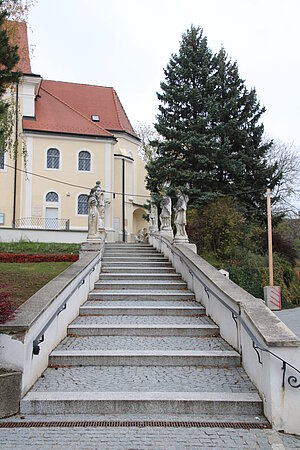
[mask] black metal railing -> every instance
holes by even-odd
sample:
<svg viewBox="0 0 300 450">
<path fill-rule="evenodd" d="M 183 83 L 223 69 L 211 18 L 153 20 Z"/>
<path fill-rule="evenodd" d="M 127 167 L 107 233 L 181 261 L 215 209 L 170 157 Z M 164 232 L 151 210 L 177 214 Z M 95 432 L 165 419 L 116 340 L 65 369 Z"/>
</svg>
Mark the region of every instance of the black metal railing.
<svg viewBox="0 0 300 450">
<path fill-rule="evenodd" d="M 15 220 L 15 228 L 37 229 L 48 230 L 70 230 L 70 219 L 45 218 L 35 217 L 30 218 L 23 218 Z"/>
<path fill-rule="evenodd" d="M 40 350 L 40 344 L 44 342 L 45 338 L 45 333 L 51 324 L 67 307 L 67 302 L 80 287 L 85 283 L 85 279 L 91 275 L 95 270 L 96 266 L 102 258 L 100 254 L 99 256 L 88 273 L 83 276 L 78 282 L 74 288 L 63 300 L 56 310 L 52 315 L 33 341 L 33 346 L 32 357 L 39 354 Z"/>
<path fill-rule="evenodd" d="M 241 324 L 248 335 L 251 339 L 253 348 L 257 355 L 259 364 L 263 364 L 258 350 L 268 353 L 274 357 L 282 362 L 282 388 L 285 388 L 286 372 L 287 366 L 296 372 L 300 375 L 300 370 L 295 367 L 276 354 L 271 351 L 264 345 L 259 341 L 249 328 L 241 316 L 240 312 L 237 312 L 222 299 L 212 290 L 206 286 L 206 285 L 196 273 L 193 269 L 190 268 L 188 263 L 184 260 L 188 258 L 184 255 L 175 250 L 168 241 L 159 236 L 155 235 L 153 236 L 168 246 L 172 254 L 176 254 L 180 259 L 181 263 L 185 264 L 189 270 L 189 273 L 197 279 L 201 283 L 209 299 L 211 293 L 217 300 L 231 312 L 232 317 L 235 322 L 237 327 L 237 321 Z M 296 376 L 290 375 L 287 379 L 289 385 L 293 388 L 300 388 L 300 384 Z"/>
</svg>

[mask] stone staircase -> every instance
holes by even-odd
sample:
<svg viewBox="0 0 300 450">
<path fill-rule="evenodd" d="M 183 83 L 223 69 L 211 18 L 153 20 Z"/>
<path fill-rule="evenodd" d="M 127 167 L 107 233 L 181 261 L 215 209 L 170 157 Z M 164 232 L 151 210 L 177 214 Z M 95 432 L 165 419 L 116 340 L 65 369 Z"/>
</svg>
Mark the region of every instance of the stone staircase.
<svg viewBox="0 0 300 450">
<path fill-rule="evenodd" d="M 195 299 L 193 292 L 188 290 L 186 284 L 174 270 L 168 260 L 147 244 L 106 244 L 100 278 L 85 304 L 80 309 L 80 315 L 68 328 L 68 335 L 50 355 L 48 368 L 21 402 L 21 413 L 30 415 L 89 414 L 107 416 L 125 415 L 127 419 L 141 417 L 209 417 L 213 420 L 241 420 L 254 422 L 254 418 L 262 415 L 262 402 L 240 363 L 240 355 L 229 346 L 219 335 L 219 329 L 205 314 L 205 310 Z"/>
</svg>

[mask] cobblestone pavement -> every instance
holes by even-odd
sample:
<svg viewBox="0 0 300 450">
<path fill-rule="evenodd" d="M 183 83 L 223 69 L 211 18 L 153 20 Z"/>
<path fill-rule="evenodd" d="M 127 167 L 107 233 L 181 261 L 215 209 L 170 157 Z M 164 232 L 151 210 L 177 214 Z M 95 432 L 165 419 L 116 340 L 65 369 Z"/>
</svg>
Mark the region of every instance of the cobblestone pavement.
<svg viewBox="0 0 300 450">
<path fill-rule="evenodd" d="M 87 336 L 85 337 L 67 337 L 58 345 L 57 350 L 117 350 L 115 349 L 124 350 L 197 350 L 201 351 L 222 350 L 229 351 L 233 350 L 229 344 L 221 338 L 217 337 L 186 337 L 156 336 L 158 337 L 148 336 L 142 337 L 136 336 Z"/>
<path fill-rule="evenodd" d="M 215 392 L 256 392 L 256 390 L 244 371 L 241 367 L 221 368 L 211 367 L 185 366 L 179 367 L 147 366 L 91 366 L 77 367 L 70 367 L 47 368 L 43 375 L 35 384 L 32 389 L 34 391 L 79 391 L 83 392 L 108 391 L 157 391 L 180 392 L 186 391 Z"/>
<path fill-rule="evenodd" d="M 80 316 L 72 322 L 72 324 L 81 325 L 101 325 L 105 324 L 114 325 L 139 325 L 143 324 L 148 325 L 188 325 L 215 324 L 206 316 L 150 316 L 118 315 L 106 316 Z"/>
<path fill-rule="evenodd" d="M 137 450 L 150 449 L 185 450 L 214 448 L 219 449 L 268 449 L 279 450 L 300 448 L 300 441 L 297 437 L 283 435 L 270 430 L 252 430 L 217 428 L 117 428 L 60 428 L 51 427 L 47 428 L 30 428 L 0 429 L 0 444 L 2 449 L 81 449 Z"/>
</svg>

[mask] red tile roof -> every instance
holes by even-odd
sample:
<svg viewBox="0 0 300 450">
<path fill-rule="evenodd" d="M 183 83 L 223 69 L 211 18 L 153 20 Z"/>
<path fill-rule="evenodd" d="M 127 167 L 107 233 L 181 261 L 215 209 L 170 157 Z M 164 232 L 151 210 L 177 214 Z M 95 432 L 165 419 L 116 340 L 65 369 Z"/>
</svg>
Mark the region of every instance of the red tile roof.
<svg viewBox="0 0 300 450">
<path fill-rule="evenodd" d="M 122 105 L 113 87 L 104 87 L 91 85 L 71 83 L 55 81 L 43 80 L 41 86 L 36 102 L 36 120 L 23 118 L 23 130 L 58 132 L 73 134 L 113 137 L 113 132 L 126 132 L 135 137 L 137 137 L 130 123 Z M 90 119 L 92 115 L 99 115 L 100 122 L 94 122 Z"/>
<path fill-rule="evenodd" d="M 30 63 L 29 50 L 27 34 L 27 26 L 25 22 L 6 21 L 5 26 L 8 33 L 11 44 L 19 46 L 18 52 L 20 59 L 15 69 L 22 72 L 25 74 L 32 74 Z"/>
</svg>

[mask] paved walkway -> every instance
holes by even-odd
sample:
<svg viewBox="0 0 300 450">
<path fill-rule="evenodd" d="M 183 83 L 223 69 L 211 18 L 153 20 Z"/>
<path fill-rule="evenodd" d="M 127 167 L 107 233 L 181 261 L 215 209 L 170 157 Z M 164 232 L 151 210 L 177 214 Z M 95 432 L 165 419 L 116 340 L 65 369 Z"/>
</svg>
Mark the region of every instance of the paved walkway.
<svg viewBox="0 0 300 450">
<path fill-rule="evenodd" d="M 298 308 L 291 309 L 275 312 L 276 315 L 300 338 L 300 307 L 296 307 Z"/>
<path fill-rule="evenodd" d="M 216 332 L 192 333 L 188 327 L 210 330 L 210 321 L 195 301 L 194 294 L 187 291 L 168 262 L 164 262 L 162 256 L 150 255 L 144 263 L 140 259 L 135 263 L 129 255 L 115 257 L 112 247 L 103 264 L 101 279 L 86 304 L 81 307 L 81 314 L 69 328 L 71 333 L 50 356 L 51 364 L 28 394 L 41 395 L 41 404 L 51 401 L 51 396 L 72 393 L 76 404 L 80 395 L 105 392 L 109 395 L 125 391 L 131 395 L 145 392 L 156 393 L 158 398 L 163 394 L 190 393 L 193 400 L 203 392 L 218 393 L 221 399 L 240 394 L 254 395 L 255 389 L 240 364 L 215 364 L 176 363 L 157 364 L 156 358 L 159 352 L 182 352 L 187 358 L 194 351 L 229 353 L 232 349 Z M 215 407 L 213 415 L 203 415 L 199 412 L 186 415 L 181 412 L 181 402 L 173 399 L 172 414 L 180 407 L 176 415 L 171 415 L 164 410 L 160 411 L 153 404 L 145 417 L 134 405 L 123 414 L 111 405 L 112 414 L 103 415 L 103 406 L 99 405 L 97 415 L 91 416 L 91 400 L 88 396 L 86 404 L 81 403 L 78 409 L 66 401 L 64 415 L 59 405 L 54 416 L 52 406 L 40 410 L 45 414 L 30 415 L 23 402 L 22 415 L 0 420 L 0 425 L 8 426 L 12 422 L 29 423 L 30 427 L 24 428 L 17 423 L 11 428 L 0 428 L 0 449 L 49 449 L 152 450 L 221 449 L 269 449 L 273 450 L 300 449 L 300 437 L 285 435 L 263 427 L 268 425 L 265 418 L 259 414 L 260 408 L 247 411 L 245 406 L 235 410 L 235 402 L 227 412 L 221 407 Z M 126 361 L 121 364 L 104 363 L 85 364 L 86 352 L 116 352 L 118 357 L 126 352 L 131 357 L 133 353 L 142 351 L 153 359 L 145 365 Z M 132 283 L 132 277 L 144 282 L 146 291 L 156 283 L 160 291 L 153 290 L 150 297 L 140 290 L 125 292 Z M 157 422 L 143 427 L 124 425 L 124 421 L 144 421 L 152 419 Z M 164 272 L 155 283 L 157 268 L 150 267 L 154 258 L 159 260 L 160 270 Z M 117 334 L 108 336 L 99 332 L 106 327 L 119 329 Z M 238 421 L 253 427 L 249 429 L 233 428 Z M 164 278 L 169 280 L 168 285 L 174 288 L 171 293 L 163 289 Z M 185 333 L 174 334 L 175 327 L 186 329 Z M 143 328 L 152 330 L 150 334 L 139 332 Z M 66 422 L 60 428 L 55 421 Z M 170 421 L 177 422 L 174 426 L 166 426 Z M 295 319 L 295 309 L 288 315 Z M 83 423 L 97 420 L 97 424 Z M 124 281 L 120 282 L 115 280 L 116 276 Z M 203 422 L 198 427 L 193 422 Z M 70 365 L 70 354 L 74 360 Z"/>
<path fill-rule="evenodd" d="M 217 428 L 154 428 L 150 427 L 144 428 L 109 427 L 97 428 L 89 427 L 69 428 L 45 427 L 43 428 L 28 428 L 0 429 L 0 447 L 7 450 L 12 449 L 66 449 L 71 450 L 75 449 L 128 450 L 164 449 L 168 450 L 205 449 L 211 448 L 222 449 L 266 449 L 277 450 L 300 449 L 300 437 L 282 434 L 269 429 L 263 430 L 255 429 L 247 430 L 241 429 Z"/>
</svg>

